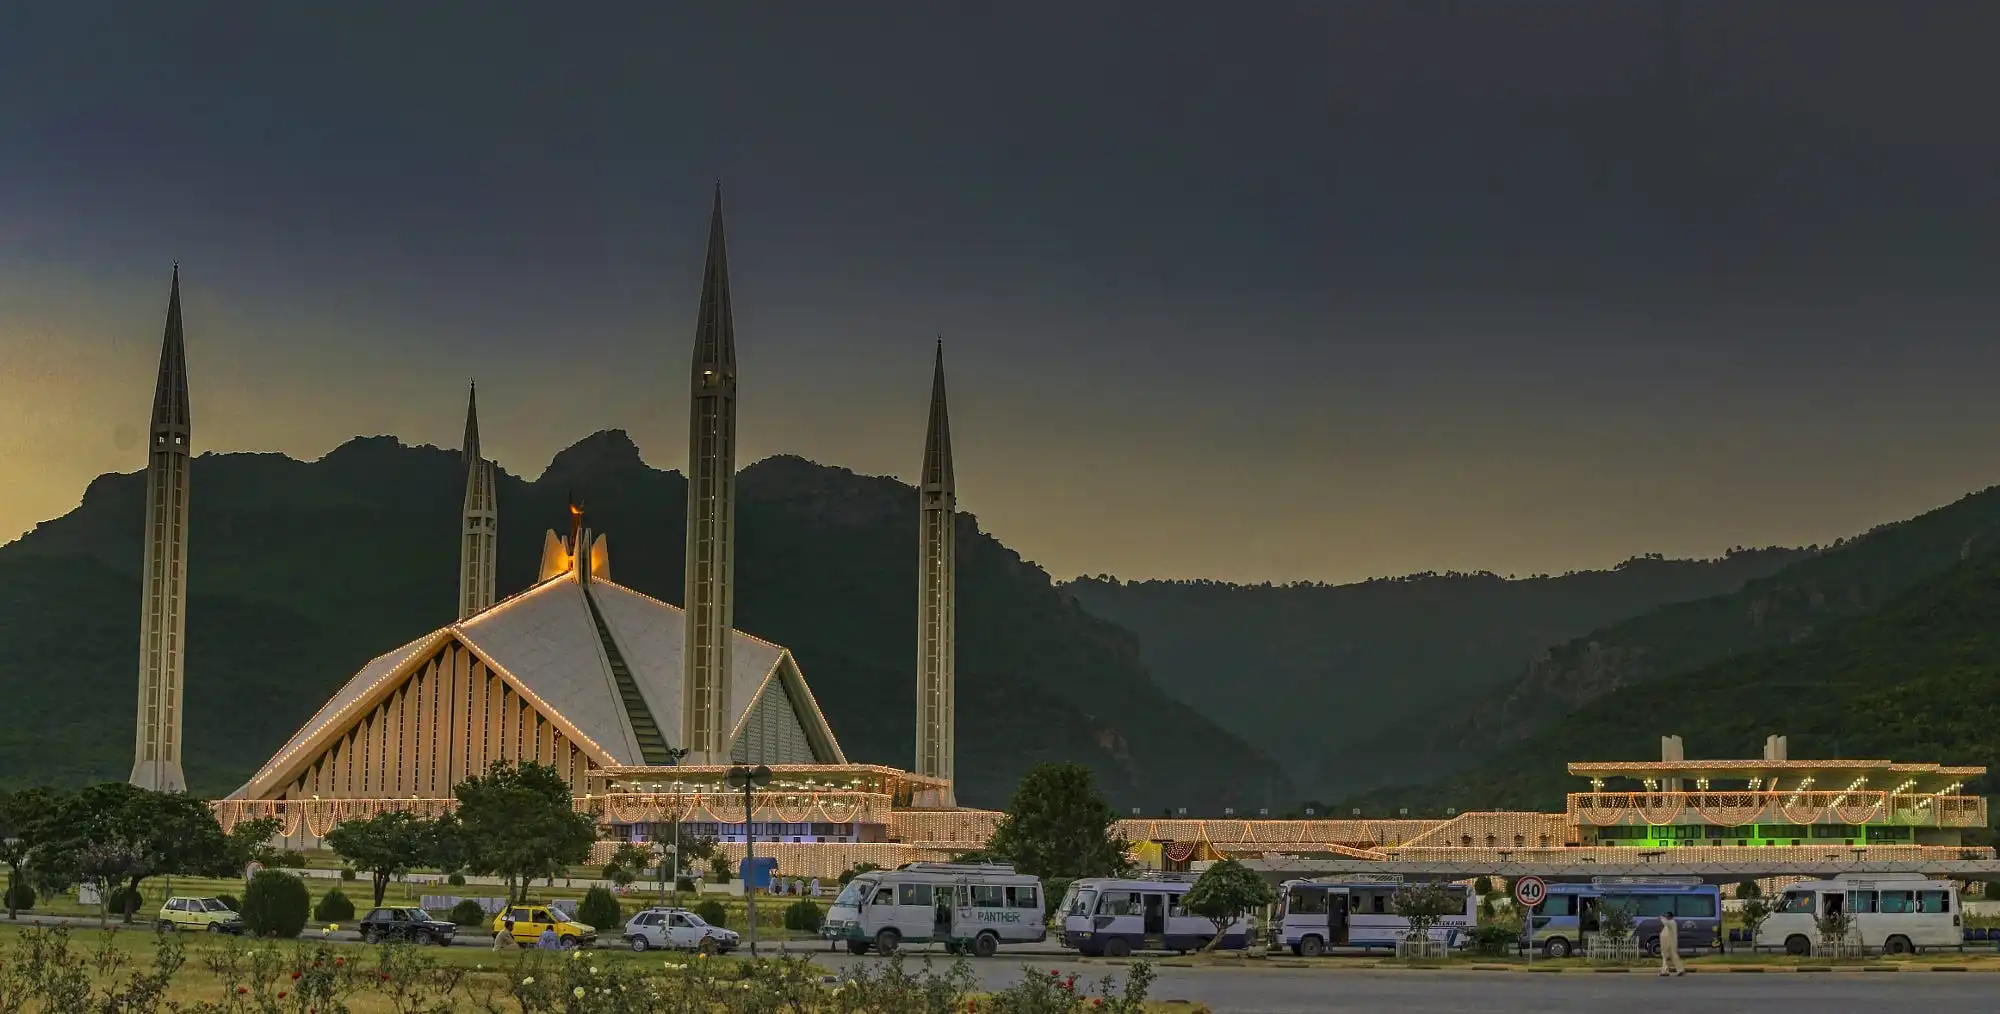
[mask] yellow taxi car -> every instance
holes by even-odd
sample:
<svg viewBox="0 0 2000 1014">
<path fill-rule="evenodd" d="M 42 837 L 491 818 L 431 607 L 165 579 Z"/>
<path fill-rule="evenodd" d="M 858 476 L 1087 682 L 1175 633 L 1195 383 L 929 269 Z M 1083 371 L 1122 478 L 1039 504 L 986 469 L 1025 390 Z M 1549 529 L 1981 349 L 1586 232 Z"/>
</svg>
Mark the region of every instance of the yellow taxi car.
<svg viewBox="0 0 2000 1014">
<path fill-rule="evenodd" d="M 242 916 L 216 898 L 172 897 L 162 906 L 155 927 L 163 931 L 202 931 L 214 933 L 240 934 L 243 930 Z"/>
<path fill-rule="evenodd" d="M 501 911 L 494 919 L 493 930 L 496 936 L 506 932 L 508 922 L 512 921 L 512 934 L 516 942 L 524 947 L 534 947 L 539 943 L 545 930 L 552 930 L 558 946 L 567 949 L 594 943 L 597 934 L 594 927 L 572 920 L 564 912 L 547 905 L 532 904 L 528 905 L 515 905 Z"/>
</svg>

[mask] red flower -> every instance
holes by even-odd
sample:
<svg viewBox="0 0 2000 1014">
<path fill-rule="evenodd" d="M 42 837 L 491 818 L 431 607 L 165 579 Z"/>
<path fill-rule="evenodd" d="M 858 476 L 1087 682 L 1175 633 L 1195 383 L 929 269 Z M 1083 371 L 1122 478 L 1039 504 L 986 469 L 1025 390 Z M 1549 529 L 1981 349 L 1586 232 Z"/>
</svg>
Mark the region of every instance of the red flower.
<svg viewBox="0 0 2000 1014">
<path fill-rule="evenodd" d="M 287 992 L 283 991 L 279 991 L 276 995 L 278 999 L 282 999 L 287 996 Z"/>
<path fill-rule="evenodd" d="M 301 977 L 301 973 L 297 971 L 293 971 L 291 974 L 291 979 L 295 981 L 299 980 Z"/>
<path fill-rule="evenodd" d="M 337 967 L 344 967 L 344 957 L 339 958 L 336 958 L 335 965 Z M 315 962 L 315 967 L 318 967 L 318 962 Z"/>
<path fill-rule="evenodd" d="M 247 987 L 239 986 L 237 988 L 237 992 L 240 996 L 248 993 Z"/>
<path fill-rule="evenodd" d="M 389 973 L 383 971 L 380 975 L 380 981 L 389 981 L 391 977 Z"/>
<path fill-rule="evenodd" d="M 1092 1002 L 1093 1009 L 1103 1007 L 1103 1002 L 1102 998 L 1095 998 Z"/>
<path fill-rule="evenodd" d="M 1050 976 L 1059 978 L 1061 974 L 1058 969 L 1050 969 Z"/>
</svg>

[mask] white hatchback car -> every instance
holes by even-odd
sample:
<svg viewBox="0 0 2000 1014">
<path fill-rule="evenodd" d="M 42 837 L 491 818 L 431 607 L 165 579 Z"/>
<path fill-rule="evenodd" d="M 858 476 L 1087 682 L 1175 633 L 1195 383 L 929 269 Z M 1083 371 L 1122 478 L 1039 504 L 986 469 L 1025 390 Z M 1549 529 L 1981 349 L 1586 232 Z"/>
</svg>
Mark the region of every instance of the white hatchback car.
<svg viewBox="0 0 2000 1014">
<path fill-rule="evenodd" d="M 733 931 L 706 923 L 700 916 L 684 909 L 672 908 L 649 908 L 636 915 L 626 924 L 624 934 L 634 952 L 654 949 L 688 950 L 706 953 L 726 953 L 736 948 L 740 941 L 740 935 Z"/>
</svg>

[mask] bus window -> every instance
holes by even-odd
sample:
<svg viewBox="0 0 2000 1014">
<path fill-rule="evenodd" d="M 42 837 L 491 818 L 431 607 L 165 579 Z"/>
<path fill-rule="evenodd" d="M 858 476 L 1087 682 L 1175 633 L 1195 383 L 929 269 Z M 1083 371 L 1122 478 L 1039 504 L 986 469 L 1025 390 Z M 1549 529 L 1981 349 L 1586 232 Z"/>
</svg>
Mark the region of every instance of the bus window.
<svg viewBox="0 0 2000 1014">
<path fill-rule="evenodd" d="M 1137 899 L 1132 891 L 1104 891 L 1097 909 L 1097 914 L 1117 916 L 1139 913 Z"/>
<path fill-rule="evenodd" d="M 1634 898 L 1620 898 L 1619 901 L 1628 905 L 1636 901 L 1636 917 L 1641 918 L 1658 918 L 1675 914 L 1675 898 L 1671 895 L 1645 895 Z"/>
<path fill-rule="evenodd" d="M 1787 892 L 1779 910 L 1783 914 L 1814 914 L 1814 895 L 1810 892 Z"/>
<path fill-rule="evenodd" d="M 1577 896 L 1572 894 L 1548 894 L 1542 903 L 1533 908 L 1534 915 L 1553 917 L 1569 917 L 1577 914 Z"/>
<path fill-rule="evenodd" d="M 1287 913 L 1293 915 L 1324 915 L 1328 911 L 1327 906 L 1328 892 L 1322 889 L 1300 888 L 1293 888 L 1289 895 Z"/>
<path fill-rule="evenodd" d="M 983 908 L 995 908 L 1004 907 L 1005 903 L 1004 898 L 1005 888 L 1001 885 L 975 884 L 970 886 L 971 906 Z"/>
<path fill-rule="evenodd" d="M 1850 914 L 1859 913 L 1873 913 L 1878 911 L 1878 896 L 1876 891 L 1868 890 L 1858 890 L 1847 892 L 1847 910 Z"/>
<path fill-rule="evenodd" d="M 1005 899 L 1008 906 L 1014 908 L 1040 910 L 1041 906 L 1037 887 L 1030 885 L 1005 888 Z"/>
<path fill-rule="evenodd" d="M 1887 914 L 1906 914 L 1915 911 L 1913 893 L 1909 891 L 1881 891 L 1880 896 L 1880 912 Z"/>
<path fill-rule="evenodd" d="M 894 906 L 895 893 L 892 887 L 884 886 L 876 891 L 871 901 L 871 906 Z"/>
<path fill-rule="evenodd" d="M 1679 918 L 1690 918 L 1707 919 L 1716 917 L 1715 897 L 1704 893 L 1681 895 L 1673 897 L 1675 915 Z"/>
<path fill-rule="evenodd" d="M 1949 894 L 1945 891 L 1926 890 L 1917 892 L 1918 909 L 1919 913 L 1944 913 L 1949 911 Z"/>
<path fill-rule="evenodd" d="M 903 883 L 898 885 L 898 905 L 908 907 L 930 907 L 933 903 L 932 885 L 921 883 Z"/>
</svg>

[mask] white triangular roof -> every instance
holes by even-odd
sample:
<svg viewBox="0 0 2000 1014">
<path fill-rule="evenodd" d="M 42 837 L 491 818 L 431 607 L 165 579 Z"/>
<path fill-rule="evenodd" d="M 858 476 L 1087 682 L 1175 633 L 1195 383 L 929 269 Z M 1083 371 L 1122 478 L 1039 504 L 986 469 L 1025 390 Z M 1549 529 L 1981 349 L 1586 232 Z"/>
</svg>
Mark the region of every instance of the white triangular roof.
<svg viewBox="0 0 2000 1014">
<path fill-rule="evenodd" d="M 308 761 L 332 742 L 450 639 L 459 639 L 602 750 L 601 764 L 638 766 L 645 764 L 583 589 L 572 572 L 549 579 L 473 617 L 428 634 L 375 659 L 352 677 L 235 795 L 241 797 L 285 768 Z M 589 593 L 654 720 L 671 744 L 681 728 L 683 610 L 602 578 L 592 578 Z M 761 693 L 788 692 L 798 719 L 820 763 L 845 764 L 844 755 L 788 650 L 736 630 L 731 646 L 730 727 L 732 744 Z"/>
</svg>

